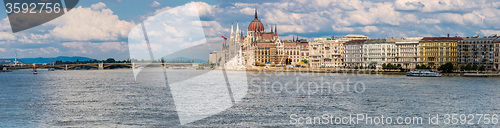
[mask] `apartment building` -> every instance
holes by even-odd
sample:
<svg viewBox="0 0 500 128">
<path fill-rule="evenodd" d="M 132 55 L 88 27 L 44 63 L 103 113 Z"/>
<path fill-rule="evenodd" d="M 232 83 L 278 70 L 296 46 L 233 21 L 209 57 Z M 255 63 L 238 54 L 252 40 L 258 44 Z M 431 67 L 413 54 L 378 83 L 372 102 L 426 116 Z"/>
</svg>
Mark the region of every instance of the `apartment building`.
<svg viewBox="0 0 500 128">
<path fill-rule="evenodd" d="M 407 69 L 415 69 L 417 64 L 418 64 L 419 47 L 419 41 L 424 37 L 410 37 L 408 38 L 404 38 L 403 40 L 395 42 L 397 49 L 396 64 L 401 64 L 402 68 Z"/>
<path fill-rule="evenodd" d="M 454 63 L 452 64 L 457 67 L 457 62 L 458 62 L 457 58 L 458 54 L 457 47 L 457 42 L 463 40 L 463 38 L 461 37 L 424 37 L 423 39 L 419 41 L 419 64 L 422 65 L 430 66 L 432 68 L 438 68 L 442 65 L 448 62 Z"/>
<path fill-rule="evenodd" d="M 486 70 L 490 70 L 494 69 L 495 55 L 495 50 L 494 46 L 496 44 L 493 42 L 498 42 L 500 41 L 500 37 L 487 37 L 483 38 L 469 38 L 459 41 L 458 42 L 458 65 L 459 67 L 467 65 L 472 65 L 485 66 Z"/>
</svg>

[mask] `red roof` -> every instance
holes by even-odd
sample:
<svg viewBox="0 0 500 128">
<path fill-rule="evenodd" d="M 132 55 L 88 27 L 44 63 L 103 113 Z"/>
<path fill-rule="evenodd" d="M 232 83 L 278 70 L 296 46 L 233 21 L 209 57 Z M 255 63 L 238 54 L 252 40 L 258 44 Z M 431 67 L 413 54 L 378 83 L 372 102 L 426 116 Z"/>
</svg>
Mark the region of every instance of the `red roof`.
<svg viewBox="0 0 500 128">
<path fill-rule="evenodd" d="M 270 47 L 275 43 L 257 43 L 257 47 Z"/>
<path fill-rule="evenodd" d="M 420 41 L 436 41 L 451 40 L 463 40 L 463 38 L 461 37 L 425 37 Z"/>
<path fill-rule="evenodd" d="M 268 33 L 270 34 L 262 34 L 262 39 L 265 40 L 273 40 L 274 34 Z"/>
<path fill-rule="evenodd" d="M 301 43 L 302 48 L 303 47 L 307 47 L 308 45 L 308 43 Z"/>
<path fill-rule="evenodd" d="M 367 41 L 365 40 L 353 40 L 349 41 L 344 43 L 361 43 Z"/>
<path fill-rule="evenodd" d="M 297 45 L 297 43 L 284 43 L 284 47 L 296 47 Z"/>
</svg>

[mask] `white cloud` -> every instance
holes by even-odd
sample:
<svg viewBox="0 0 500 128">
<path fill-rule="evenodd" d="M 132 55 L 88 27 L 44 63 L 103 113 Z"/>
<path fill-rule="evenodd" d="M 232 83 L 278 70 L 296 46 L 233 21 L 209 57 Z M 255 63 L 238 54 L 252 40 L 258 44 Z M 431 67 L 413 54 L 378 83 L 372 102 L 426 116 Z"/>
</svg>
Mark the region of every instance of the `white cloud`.
<svg viewBox="0 0 500 128">
<path fill-rule="evenodd" d="M 107 8 L 105 4 L 101 2 L 98 2 L 98 3 L 91 5 L 91 9 L 94 11 L 99 11 L 103 9 Z"/>
<path fill-rule="evenodd" d="M 214 5 L 210 5 L 204 2 L 194 2 L 198 10 L 200 16 L 213 16 L 214 13 L 217 13 L 215 9 L 216 6 Z"/>
<path fill-rule="evenodd" d="M 6 49 L 4 48 L 0 48 L 1 53 L 2 52 L 6 52 Z"/>
<path fill-rule="evenodd" d="M 166 6 L 168 7 L 164 7 L 160 9 L 158 9 L 153 13 L 154 15 L 159 14 L 168 10 L 172 8 L 170 7 Z M 144 19 L 145 19 L 145 18 L 144 17 Z"/>
<path fill-rule="evenodd" d="M 500 35 L 500 30 L 480 30 L 482 32 L 480 33 L 487 36 L 494 35 L 495 34 Z"/>
<path fill-rule="evenodd" d="M 57 26 L 49 32 L 54 38 L 62 40 L 75 41 L 92 41 L 90 40 L 108 41 L 117 40 L 121 38 L 126 38 L 130 30 L 134 25 L 134 23 L 129 22 L 121 20 L 109 9 L 105 8 L 101 8 L 101 6 L 106 6 L 102 3 L 98 3 L 91 6 L 98 6 L 101 10 L 97 11 L 93 9 L 80 7 L 72 9 L 71 11 L 64 15 L 46 24 L 50 25 Z"/>
<path fill-rule="evenodd" d="M 126 42 L 104 42 L 100 43 L 84 42 L 65 42 L 67 43 L 62 43 L 62 46 L 69 48 L 73 55 L 89 54 L 98 53 L 118 52 L 123 52 L 127 50 L 128 49 L 127 44 Z"/>
<path fill-rule="evenodd" d="M 17 48 L 13 50 L 18 51 L 23 54 L 28 54 L 32 55 L 41 56 L 45 56 L 57 53 L 61 53 L 60 52 L 59 48 L 51 47 L 45 47 L 41 48 L 27 48 L 25 49 L 21 48 Z M 28 55 L 24 55 L 26 56 Z"/>
<path fill-rule="evenodd" d="M 254 8 L 257 8 L 259 12 L 259 17 L 264 24 L 277 24 L 281 34 L 286 33 L 324 33 L 330 31 L 345 33 L 370 33 L 379 36 L 384 36 L 388 34 L 403 35 L 415 35 L 416 34 L 427 35 L 431 34 L 437 36 L 443 33 L 454 33 L 458 35 L 467 35 L 471 33 L 476 33 L 483 29 L 500 29 L 498 25 L 500 21 L 500 1 L 490 0 L 412 0 L 378 1 L 346 0 L 293 0 L 288 1 L 257 3 L 235 3 L 234 6 L 224 8 L 223 12 L 232 13 L 249 16 L 254 15 Z M 407 34 L 397 34 L 402 32 Z"/>
<path fill-rule="evenodd" d="M 0 32 L 0 40 L 13 40 L 18 39 L 10 32 Z"/>
<path fill-rule="evenodd" d="M 196 6 L 196 8 L 198 11 L 199 16 L 213 16 L 215 12 L 216 13 L 218 12 L 215 5 L 210 5 L 204 2 L 191 2 L 187 4 L 194 3 Z M 169 6 L 158 9 L 154 12 L 155 15 L 166 11 L 172 9 L 172 7 L 167 7 Z M 191 9 L 193 8 L 188 8 Z"/>
<path fill-rule="evenodd" d="M 155 7 L 159 7 L 161 4 L 159 2 L 155 1 L 154 1 L 148 6 Z"/>
<path fill-rule="evenodd" d="M 217 36 L 217 37 L 229 32 L 230 34 L 229 26 L 224 28 L 216 21 L 201 21 L 202 27 L 203 25 L 204 31 L 206 36 Z M 242 29 L 242 31 L 246 31 L 245 29 L 241 28 L 241 26 L 240 25 L 240 29 Z M 235 29 L 236 27 L 236 24 L 234 24 Z M 235 31 L 237 30 L 233 30 Z"/>
<path fill-rule="evenodd" d="M 394 4 L 395 8 L 399 10 L 412 10 L 426 12 L 450 11 L 463 11 L 472 9 L 477 7 L 486 5 L 486 4 L 480 1 L 472 0 L 396 0 Z"/>
</svg>

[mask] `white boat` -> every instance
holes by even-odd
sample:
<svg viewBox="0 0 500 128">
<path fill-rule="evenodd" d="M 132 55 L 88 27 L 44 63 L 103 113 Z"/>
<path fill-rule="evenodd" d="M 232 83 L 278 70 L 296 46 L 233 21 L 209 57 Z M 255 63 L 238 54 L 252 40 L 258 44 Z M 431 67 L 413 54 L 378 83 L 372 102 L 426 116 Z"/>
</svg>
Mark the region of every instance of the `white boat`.
<svg viewBox="0 0 500 128">
<path fill-rule="evenodd" d="M 405 74 L 408 76 L 423 77 L 441 77 L 442 75 L 440 73 L 434 72 L 427 70 L 413 70 L 415 71 L 410 71 Z"/>
<path fill-rule="evenodd" d="M 34 75 L 38 74 L 38 71 L 36 70 L 36 66 L 37 65 L 33 64 L 33 73 Z"/>
</svg>

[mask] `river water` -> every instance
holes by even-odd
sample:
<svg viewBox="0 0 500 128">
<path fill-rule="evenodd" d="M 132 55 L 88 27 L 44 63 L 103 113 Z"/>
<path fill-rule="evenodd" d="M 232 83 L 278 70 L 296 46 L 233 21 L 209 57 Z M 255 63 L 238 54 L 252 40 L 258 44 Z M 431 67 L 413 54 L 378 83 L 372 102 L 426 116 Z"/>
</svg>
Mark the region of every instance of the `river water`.
<svg viewBox="0 0 500 128">
<path fill-rule="evenodd" d="M 433 126 L 444 127 L 499 127 L 498 123 L 481 121 L 480 114 L 488 114 L 495 115 L 500 115 L 500 78 L 476 78 L 456 77 L 422 78 L 397 75 L 357 74 L 279 73 L 239 72 L 229 72 L 229 76 L 243 75 L 248 83 L 248 92 L 241 97 L 235 96 L 236 103 L 221 111 L 182 125 L 184 127 L 332 127 L 429 127 Z M 34 75 L 29 71 L 16 71 L 8 73 L 0 73 L 0 127 L 164 127 L 179 126 L 179 116 L 176 110 L 184 109 L 173 103 L 171 90 L 164 84 L 151 84 L 135 81 L 134 75 L 130 69 L 117 70 L 59 71 L 50 72 L 40 70 L 38 75 Z M 335 123 L 331 122 L 313 123 L 307 122 L 307 117 L 320 117 L 326 115 L 332 115 L 338 117 L 345 117 L 362 113 L 366 117 L 390 117 L 394 119 L 391 124 L 368 124 L 364 121 L 353 123 Z M 471 124 L 449 124 L 445 123 L 446 114 L 467 114 L 473 114 L 474 118 Z M 395 124 L 397 117 L 422 117 L 422 124 Z M 207 94 L 193 94 L 195 103 L 220 102 L 216 100 L 206 100 Z M 169 81 L 174 80 L 182 81 L 174 75 L 195 71 L 169 71 Z M 429 124 L 429 118 L 437 116 L 439 124 Z M 239 80 L 244 78 L 230 77 Z M 179 84 L 178 86 L 191 86 Z"/>
</svg>

